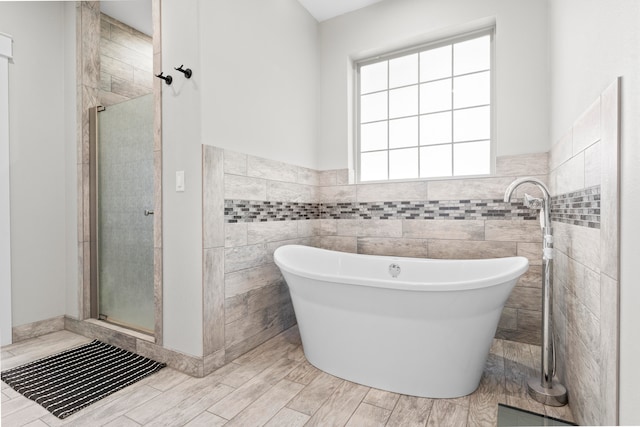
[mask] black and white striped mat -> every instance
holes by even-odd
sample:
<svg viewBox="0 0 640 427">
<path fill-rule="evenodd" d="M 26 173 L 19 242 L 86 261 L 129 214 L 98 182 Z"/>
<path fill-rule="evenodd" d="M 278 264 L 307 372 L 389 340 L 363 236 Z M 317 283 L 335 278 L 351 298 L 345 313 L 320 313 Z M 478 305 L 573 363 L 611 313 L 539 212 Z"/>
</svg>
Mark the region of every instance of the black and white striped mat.
<svg viewBox="0 0 640 427">
<path fill-rule="evenodd" d="M 1 379 L 18 392 L 39 404 L 56 416 L 62 419 L 95 402 L 162 369 L 166 365 L 99 341 L 95 340 L 91 343 L 2 372 Z"/>
</svg>

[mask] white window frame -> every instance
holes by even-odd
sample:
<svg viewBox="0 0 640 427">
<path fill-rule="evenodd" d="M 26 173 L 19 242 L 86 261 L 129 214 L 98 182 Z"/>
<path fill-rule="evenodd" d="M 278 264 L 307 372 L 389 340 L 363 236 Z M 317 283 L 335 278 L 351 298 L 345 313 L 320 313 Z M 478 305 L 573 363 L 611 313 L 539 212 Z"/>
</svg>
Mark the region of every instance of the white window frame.
<svg viewBox="0 0 640 427">
<path fill-rule="evenodd" d="M 354 162 L 356 183 L 378 183 L 459 179 L 466 179 L 491 176 L 495 175 L 496 151 L 496 91 L 495 78 L 496 74 L 495 63 L 495 25 L 465 32 L 412 46 L 391 51 L 366 58 L 353 61 L 354 91 L 353 101 L 354 121 L 353 127 L 355 144 Z M 438 177 L 420 177 L 404 179 L 369 180 L 361 181 L 360 112 L 360 68 L 364 66 L 437 48 L 481 37 L 490 36 L 490 173 L 481 175 L 453 175 Z M 451 144 L 452 148 L 457 143 L 452 141 Z M 387 152 L 392 151 L 387 148 Z"/>
</svg>

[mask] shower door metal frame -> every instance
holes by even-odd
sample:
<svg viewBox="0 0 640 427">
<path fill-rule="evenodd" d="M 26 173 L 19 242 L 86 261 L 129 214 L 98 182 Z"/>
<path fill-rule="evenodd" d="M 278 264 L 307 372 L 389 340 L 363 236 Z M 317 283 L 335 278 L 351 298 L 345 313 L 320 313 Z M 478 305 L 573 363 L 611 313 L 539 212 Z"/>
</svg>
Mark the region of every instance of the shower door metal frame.
<svg viewBox="0 0 640 427">
<path fill-rule="evenodd" d="M 99 222 L 98 211 L 98 175 L 97 148 L 99 127 L 98 118 L 98 113 L 104 111 L 104 107 L 98 106 L 89 108 L 89 200 L 90 204 L 89 208 L 90 236 L 90 290 L 89 294 L 90 318 L 98 318 L 99 314 L 99 283 L 98 273 L 99 269 L 98 252 L 98 226 Z"/>
</svg>

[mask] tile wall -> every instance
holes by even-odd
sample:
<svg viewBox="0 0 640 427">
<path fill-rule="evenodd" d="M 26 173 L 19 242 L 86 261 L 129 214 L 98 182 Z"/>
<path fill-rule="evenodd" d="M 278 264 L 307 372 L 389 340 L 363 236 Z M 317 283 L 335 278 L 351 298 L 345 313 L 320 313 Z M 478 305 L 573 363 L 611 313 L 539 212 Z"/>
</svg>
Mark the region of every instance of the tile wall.
<svg viewBox="0 0 640 427">
<path fill-rule="evenodd" d="M 100 13 L 100 69 L 99 98 L 100 104 L 106 107 L 129 99 L 133 99 L 153 92 L 153 42 L 151 37 L 107 15 Z"/>
<path fill-rule="evenodd" d="M 522 255 L 529 258 L 531 267 L 518 283 L 507 303 L 497 333 L 497 337 L 534 344 L 540 344 L 541 300 L 541 234 L 536 212 L 523 207 L 520 199 L 504 204 L 502 200 L 506 187 L 518 176 L 535 176 L 546 182 L 548 171 L 547 153 L 499 158 L 496 175 L 491 178 L 353 185 L 346 170 L 318 171 L 209 146 L 203 146 L 203 233 L 205 314 L 204 325 L 205 356 L 224 350 L 225 361 L 233 359 L 295 323 L 295 319 L 285 283 L 273 261 L 273 251 L 281 245 L 294 243 L 350 252 L 438 258 L 478 258 Z M 521 199 L 525 191 L 535 194 L 535 188 L 522 188 L 515 197 Z"/>
<path fill-rule="evenodd" d="M 568 390 L 570 403 L 577 422 L 582 425 L 617 425 L 618 353 L 618 264 L 618 225 L 619 91 L 620 82 L 616 81 L 578 118 L 571 129 L 553 145 L 550 156 L 550 188 L 554 199 L 564 207 L 553 212 L 554 246 L 554 327 L 557 345 L 558 362 L 558 377 Z"/>
</svg>

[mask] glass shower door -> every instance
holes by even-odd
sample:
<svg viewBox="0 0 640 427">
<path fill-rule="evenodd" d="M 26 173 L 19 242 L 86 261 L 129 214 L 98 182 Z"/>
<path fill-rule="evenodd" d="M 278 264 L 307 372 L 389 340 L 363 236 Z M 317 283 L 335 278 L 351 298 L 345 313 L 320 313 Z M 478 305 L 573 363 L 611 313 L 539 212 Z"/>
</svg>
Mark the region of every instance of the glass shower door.
<svg viewBox="0 0 640 427">
<path fill-rule="evenodd" d="M 154 242 L 153 237 L 154 179 L 153 130 L 153 95 L 147 95 L 110 106 L 98 114 L 98 139 L 96 151 L 97 175 L 97 260 L 98 318 L 128 327 L 152 333 L 154 329 Z"/>
</svg>

